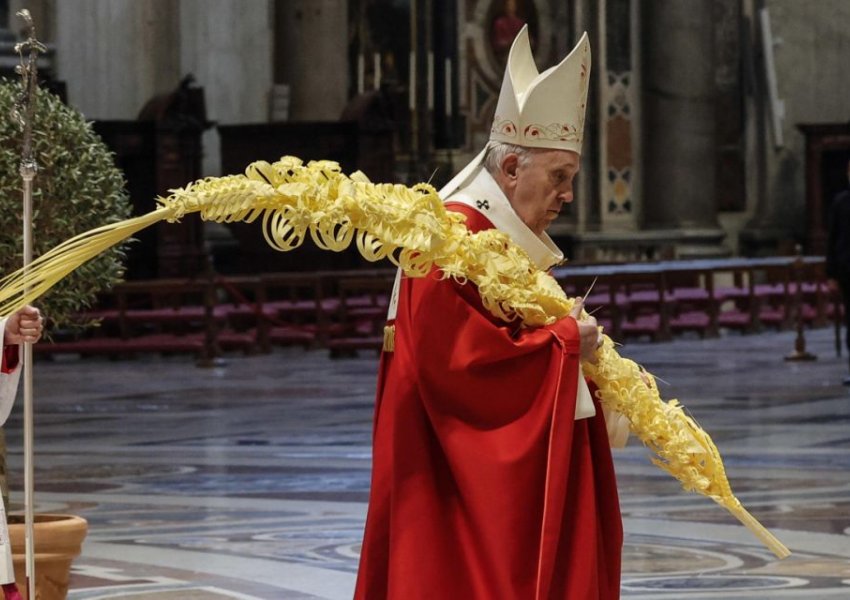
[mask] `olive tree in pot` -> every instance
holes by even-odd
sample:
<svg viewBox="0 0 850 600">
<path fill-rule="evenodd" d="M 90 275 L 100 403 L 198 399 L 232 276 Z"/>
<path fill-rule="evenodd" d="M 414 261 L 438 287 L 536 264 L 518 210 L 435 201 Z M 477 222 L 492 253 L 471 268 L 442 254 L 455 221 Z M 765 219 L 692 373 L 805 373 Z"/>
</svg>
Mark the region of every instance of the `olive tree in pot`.
<svg viewBox="0 0 850 600">
<path fill-rule="evenodd" d="M 126 219 L 130 215 L 131 207 L 122 174 L 115 166 L 113 156 L 81 114 L 63 104 L 57 97 L 39 91 L 33 127 L 33 150 L 39 169 L 34 182 L 33 205 L 33 244 L 35 257 L 76 234 L 104 224 Z M 21 135 L 14 120 L 9 117 L 20 89 L 20 82 L 0 80 L 0 116 L 0 153 L 0 275 L 13 272 L 22 265 L 22 184 L 18 169 L 21 158 Z M 66 598 L 71 560 L 79 554 L 86 531 L 86 520 L 70 515 L 35 515 L 36 586 L 39 599 Z M 123 275 L 121 248 L 106 253 L 74 272 L 41 299 L 38 305 L 48 322 L 48 330 L 78 329 L 89 325 L 74 317 L 79 311 L 91 305 L 98 293 L 120 281 Z M 15 517 L 10 517 L 10 529 L 18 587 L 25 596 L 23 557 L 23 523 L 15 524 Z M 0 441 L 0 475 L 4 502 L 8 507 L 8 493 L 5 474 L 5 439 Z M 69 539 L 60 539 L 67 533 L 71 534 Z"/>
</svg>

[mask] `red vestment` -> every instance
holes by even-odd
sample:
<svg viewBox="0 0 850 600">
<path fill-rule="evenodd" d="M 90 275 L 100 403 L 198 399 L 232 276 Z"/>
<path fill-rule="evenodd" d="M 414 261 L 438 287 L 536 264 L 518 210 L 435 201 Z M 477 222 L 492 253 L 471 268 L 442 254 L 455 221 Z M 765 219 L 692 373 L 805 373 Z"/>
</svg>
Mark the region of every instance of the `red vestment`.
<svg viewBox="0 0 850 600">
<path fill-rule="evenodd" d="M 579 365 L 579 340 L 576 320 L 567 317 L 548 327 L 525 329 L 498 321 L 483 306 L 473 284 L 461 285 L 433 273 L 425 279 L 403 278 L 395 324 L 395 350 L 381 358 L 375 414 L 373 468 L 369 507 L 355 595 L 355 600 L 561 600 L 615 600 L 619 597 L 622 526 L 611 454 L 602 409 L 597 405 L 595 418 L 574 419 Z M 493 226 L 472 208 L 446 205 L 467 215 L 467 225 L 473 232 Z"/>
<path fill-rule="evenodd" d="M 2 360 L 0 360 L 0 372 L 6 374 L 10 373 L 16 369 L 19 363 L 19 354 L 18 345 L 4 345 L 2 353 Z"/>
</svg>

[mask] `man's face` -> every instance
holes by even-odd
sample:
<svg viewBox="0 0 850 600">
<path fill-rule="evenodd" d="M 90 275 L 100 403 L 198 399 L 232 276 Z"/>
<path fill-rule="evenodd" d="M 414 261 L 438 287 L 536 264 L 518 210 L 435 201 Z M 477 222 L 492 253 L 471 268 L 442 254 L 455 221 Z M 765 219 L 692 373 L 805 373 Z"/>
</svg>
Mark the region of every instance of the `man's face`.
<svg viewBox="0 0 850 600">
<path fill-rule="evenodd" d="M 563 205 L 573 200 L 573 180 L 579 169 L 579 156 L 575 152 L 564 150 L 545 149 L 532 152 L 528 161 L 523 165 L 515 154 L 509 154 L 502 163 L 502 188 L 520 219 L 537 235 L 542 234 L 559 215 Z"/>
</svg>

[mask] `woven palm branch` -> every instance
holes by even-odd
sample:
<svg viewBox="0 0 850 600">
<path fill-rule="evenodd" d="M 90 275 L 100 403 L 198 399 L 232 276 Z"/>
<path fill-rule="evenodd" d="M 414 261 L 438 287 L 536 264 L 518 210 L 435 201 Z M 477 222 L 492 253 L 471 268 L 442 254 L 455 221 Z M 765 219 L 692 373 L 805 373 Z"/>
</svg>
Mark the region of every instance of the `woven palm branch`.
<svg viewBox="0 0 850 600">
<path fill-rule="evenodd" d="M 261 218 L 264 237 L 274 249 L 287 252 L 300 246 L 309 235 L 320 248 L 341 252 L 353 242 L 368 261 L 389 260 L 411 277 L 422 277 L 437 266 L 445 277 L 476 285 L 486 309 L 504 321 L 519 320 L 528 327 L 547 325 L 568 315 L 574 303 L 550 275 L 537 269 L 526 254 L 504 234 L 493 229 L 472 234 L 465 228 L 463 216 L 446 210 L 435 189 L 429 185 L 407 186 L 371 183 L 361 172 L 346 177 L 335 162 L 319 161 L 304 165 L 298 158 L 286 157 L 275 163 L 255 162 L 248 167 L 245 174 L 200 180 L 157 200 L 159 207 L 147 215 L 103 227 L 78 235 L 35 260 L 26 272 L 19 271 L 0 280 L 0 316 L 7 316 L 35 299 L 83 263 L 144 228 L 163 220 L 174 222 L 195 211 L 205 220 L 220 222 L 253 222 Z M 639 365 L 618 355 L 611 340 L 606 336 L 596 364 L 583 364 L 584 371 L 598 385 L 600 402 L 628 417 L 632 431 L 654 453 L 653 463 L 676 478 L 685 489 L 708 496 L 735 516 L 781 559 L 791 554 L 787 548 L 747 512 L 731 490 L 719 452 L 708 434 L 684 413 L 677 400 L 663 401 L 651 376 L 645 384 Z"/>
</svg>

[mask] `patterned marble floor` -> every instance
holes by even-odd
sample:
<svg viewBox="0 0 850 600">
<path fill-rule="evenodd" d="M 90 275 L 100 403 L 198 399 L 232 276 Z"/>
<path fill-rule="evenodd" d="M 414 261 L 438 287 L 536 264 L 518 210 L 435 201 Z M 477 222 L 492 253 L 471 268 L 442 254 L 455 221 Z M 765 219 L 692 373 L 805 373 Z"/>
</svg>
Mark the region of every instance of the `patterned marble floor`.
<svg viewBox="0 0 850 600">
<path fill-rule="evenodd" d="M 197 369 L 189 358 L 152 358 L 124 361 L 66 359 L 36 365 L 36 496 L 39 512 L 73 511 L 88 518 L 91 530 L 72 576 L 71 600 L 116 599 L 348 599 L 352 594 L 369 482 L 371 418 L 376 357 L 330 360 L 324 352 L 280 351 L 260 357 L 231 356 L 219 368 Z M 850 391 L 841 385 L 847 358 L 836 358 L 829 329 L 808 333 L 809 349 L 819 355 L 818 362 L 786 363 L 781 358 L 793 348 L 792 333 L 628 345 L 621 349 L 667 381 L 665 397 L 679 397 L 720 445 L 734 489 L 743 503 L 795 552 L 791 558 L 778 562 L 744 528 L 708 500 L 680 492 L 675 482 L 648 463 L 646 450 L 634 442 L 615 454 L 626 535 L 622 591 L 625 599 L 850 599 Z M 8 427 L 13 490 L 20 489 L 20 410 L 17 406 Z M 21 496 L 13 491 L 13 509 Z"/>
</svg>

